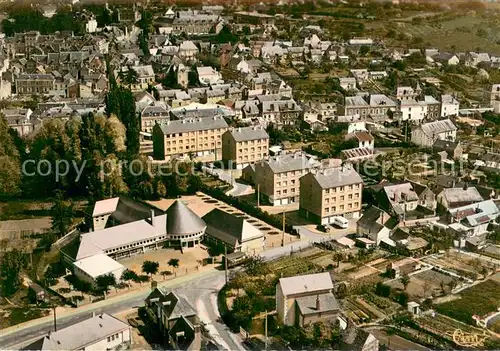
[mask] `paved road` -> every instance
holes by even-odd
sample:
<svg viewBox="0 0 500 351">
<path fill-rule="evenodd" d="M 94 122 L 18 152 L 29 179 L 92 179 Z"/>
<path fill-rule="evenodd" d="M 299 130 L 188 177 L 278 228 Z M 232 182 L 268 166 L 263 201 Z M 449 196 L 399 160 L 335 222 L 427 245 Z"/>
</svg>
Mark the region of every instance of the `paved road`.
<svg viewBox="0 0 500 351">
<path fill-rule="evenodd" d="M 226 193 L 226 194 L 234 196 L 239 196 L 244 195 L 250 193 L 252 188 L 250 185 L 239 183 L 231 176 L 230 171 L 217 168 L 212 168 L 204 166 L 203 165 L 202 170 L 212 175 L 217 176 L 221 180 L 227 183 L 232 185 L 233 188 Z"/>
<path fill-rule="evenodd" d="M 222 349 L 231 350 L 243 350 L 239 336 L 231 333 L 220 320 L 217 305 L 217 293 L 224 284 L 224 272 L 212 270 L 178 278 L 168 282 L 160 282 L 159 286 L 171 288 L 189 300 L 197 310 L 202 321 L 207 323 L 207 327 L 211 334 Z M 58 316 L 57 323 L 58 329 L 60 329 L 89 318 L 93 312 L 115 314 L 143 305 L 145 297 L 149 294 L 149 288 L 121 296 L 66 311 Z M 9 328 L 0 332 L 0 349 L 16 349 L 26 345 L 53 329 L 53 320 L 50 316 L 29 322 L 18 328 Z"/>
</svg>

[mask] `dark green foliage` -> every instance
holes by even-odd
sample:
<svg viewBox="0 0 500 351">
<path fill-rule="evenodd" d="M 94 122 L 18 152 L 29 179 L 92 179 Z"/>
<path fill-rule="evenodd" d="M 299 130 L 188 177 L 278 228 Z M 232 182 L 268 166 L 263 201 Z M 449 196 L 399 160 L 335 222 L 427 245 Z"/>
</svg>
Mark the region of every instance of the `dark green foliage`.
<svg viewBox="0 0 500 351">
<path fill-rule="evenodd" d="M 137 281 L 138 277 L 137 273 L 132 270 L 126 269 L 122 274 L 120 279 L 128 282 L 129 281 Z"/>
<path fill-rule="evenodd" d="M 391 294 L 391 287 L 381 282 L 378 282 L 376 286 L 376 288 L 375 293 L 380 296 L 387 297 L 389 297 Z"/>
<path fill-rule="evenodd" d="M 10 296 L 16 292 L 21 284 L 20 273 L 23 268 L 25 268 L 27 261 L 26 255 L 20 251 L 16 249 L 1 254 L 0 260 L 0 269 L 1 287 L 2 285 L 1 294 L 3 296 Z"/>
<path fill-rule="evenodd" d="M 70 11 L 66 10 L 59 10 L 53 17 L 49 18 L 44 17 L 40 11 L 27 8 L 15 10 L 9 13 L 9 18 L 2 21 L 3 32 L 8 36 L 12 36 L 16 33 L 19 33 L 31 31 L 38 31 L 43 34 L 53 33 L 57 31 L 72 31 L 76 34 L 82 34 L 84 31 L 84 23 Z"/>
<path fill-rule="evenodd" d="M 168 261 L 168 265 L 174 268 L 178 268 L 179 266 L 179 259 L 175 259 L 173 258 Z"/>
<path fill-rule="evenodd" d="M 50 212 L 52 220 L 51 227 L 52 231 L 60 236 L 63 236 L 67 234 L 72 224 L 75 212 L 73 205 L 70 201 L 65 201 L 62 192 L 58 191 L 54 200 L 54 204 L 51 209 Z"/>
<path fill-rule="evenodd" d="M 395 296 L 396 301 L 404 307 L 408 307 L 407 306 L 409 300 L 409 296 L 408 293 L 404 292 L 402 292 Z"/>
<path fill-rule="evenodd" d="M 157 273 L 159 268 L 159 263 L 157 262 L 146 260 L 148 261 L 144 261 L 142 265 L 142 272 L 143 272 L 152 276 L 152 275 Z"/>
<path fill-rule="evenodd" d="M 98 288 L 99 289 L 103 291 L 108 292 L 109 291 L 109 287 L 117 285 L 116 278 L 112 273 L 108 273 L 110 274 L 101 275 L 97 277 L 96 277 L 95 281 Z"/>
</svg>

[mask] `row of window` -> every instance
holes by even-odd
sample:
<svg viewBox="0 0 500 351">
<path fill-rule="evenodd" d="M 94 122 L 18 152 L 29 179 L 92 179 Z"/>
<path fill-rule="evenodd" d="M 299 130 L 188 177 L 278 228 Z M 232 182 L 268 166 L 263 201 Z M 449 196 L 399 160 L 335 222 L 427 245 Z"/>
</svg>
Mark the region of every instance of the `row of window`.
<svg viewBox="0 0 500 351">
<path fill-rule="evenodd" d="M 295 194 L 296 192 L 299 193 L 299 187 L 295 188 L 279 190 L 276 191 L 276 196 L 285 195 L 289 192 L 287 191 L 290 190 L 290 193 Z"/>
<path fill-rule="evenodd" d="M 282 178 L 290 176 L 297 176 L 304 175 L 310 170 L 298 170 L 294 171 L 284 172 L 278 173 L 276 174 L 277 178 Z"/>
<path fill-rule="evenodd" d="M 181 146 L 180 145 L 177 149 L 176 147 L 170 148 L 166 148 L 166 152 L 178 152 L 176 151 L 182 152 L 184 147 L 185 150 L 195 150 L 209 147 L 209 144 L 207 143 L 203 144 L 199 144 L 197 148 L 195 145 L 190 145 L 192 146 L 186 145 L 185 147 Z M 210 145 L 213 149 L 215 147 L 215 143 L 210 143 Z"/>
<path fill-rule="evenodd" d="M 107 342 L 110 342 L 116 340 L 114 339 L 119 339 L 120 336 L 118 335 L 121 333 L 118 333 L 107 337 Z"/>
<path fill-rule="evenodd" d="M 261 143 L 266 143 L 268 139 L 255 139 L 257 140 L 243 141 L 238 143 L 245 146 L 249 145 L 253 145 Z"/>
<path fill-rule="evenodd" d="M 237 150 L 241 153 L 248 153 L 249 151 L 251 152 L 255 152 L 255 147 L 250 147 L 252 148 L 246 148 Z M 267 146 L 258 146 L 257 149 L 257 151 L 261 151 L 262 150 L 266 151 L 267 150 Z"/>
<path fill-rule="evenodd" d="M 262 155 L 257 155 L 251 154 L 250 156 L 246 155 L 243 157 L 239 156 L 238 158 L 238 162 L 245 161 L 249 161 L 260 160 L 266 157 L 267 155 L 267 153 L 263 153 Z"/>
<path fill-rule="evenodd" d="M 197 133 L 201 135 L 202 134 L 207 135 L 210 133 L 222 133 L 226 130 L 221 128 L 220 128 L 218 129 L 203 130 L 197 131 L 190 131 L 190 132 L 167 134 L 166 137 L 170 138 L 186 136 L 195 136 L 196 134 Z M 190 122 L 185 122 L 188 123 Z"/>
<path fill-rule="evenodd" d="M 354 199 L 359 199 L 359 193 L 355 193 L 354 195 Z M 348 196 L 348 200 L 352 200 L 353 198 L 353 194 L 349 194 Z M 345 200 L 345 196 L 343 195 L 341 196 L 340 197 L 340 201 L 344 201 Z M 336 198 L 337 197 L 332 197 L 332 203 L 335 203 L 337 201 Z M 327 198 L 325 200 L 325 204 L 329 204 L 330 200 L 331 199 Z"/>
<path fill-rule="evenodd" d="M 330 207 L 325 207 L 324 210 L 325 213 L 330 213 L 330 209 L 332 213 L 333 213 L 337 211 L 337 207 L 335 206 Z M 350 209 L 357 208 L 359 207 L 359 203 L 358 202 L 354 202 L 354 204 L 350 203 L 347 204 L 347 208 Z M 339 211 L 343 211 L 345 208 L 344 204 L 339 206 Z"/>
<path fill-rule="evenodd" d="M 127 249 L 136 247 L 141 246 L 145 244 L 157 242 L 155 241 L 160 240 L 167 238 L 164 236 L 162 236 L 155 239 L 150 239 L 138 242 L 132 244 L 124 245 L 120 247 L 107 250 L 105 250 L 105 252 L 106 254 L 121 251 Z"/>
<path fill-rule="evenodd" d="M 344 186 L 327 189 L 325 191 L 326 194 L 334 193 L 338 192 L 351 191 L 354 189 L 359 189 L 360 185 L 361 184 L 353 184 L 355 185 Z"/>
<path fill-rule="evenodd" d="M 166 141 L 166 144 L 167 146 L 172 145 L 176 145 L 177 143 L 177 141 L 175 140 L 173 141 Z M 186 143 L 192 142 L 190 143 L 195 143 L 196 139 L 191 137 L 190 142 L 187 138 Z M 203 137 L 205 138 L 199 138 L 200 143 L 202 140 L 207 141 L 209 140 L 208 137 Z M 183 144 L 184 142 L 185 141 L 181 139 L 180 141 L 179 139 L 179 144 Z M 210 139 L 213 140 L 216 138 L 213 136 L 211 136 Z M 218 140 L 220 140 L 220 137 L 218 137 Z M 220 143 L 220 141 L 217 142 Z"/>
</svg>

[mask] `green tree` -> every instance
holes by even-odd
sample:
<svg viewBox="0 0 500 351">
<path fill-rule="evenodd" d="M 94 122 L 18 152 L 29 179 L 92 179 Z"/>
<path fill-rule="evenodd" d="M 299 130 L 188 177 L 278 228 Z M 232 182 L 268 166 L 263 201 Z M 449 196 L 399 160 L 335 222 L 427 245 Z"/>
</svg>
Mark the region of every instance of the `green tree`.
<svg viewBox="0 0 500 351">
<path fill-rule="evenodd" d="M 63 236 L 67 234 L 72 224 L 75 212 L 74 207 L 71 201 L 65 201 L 62 191 L 57 191 L 54 203 L 50 210 L 51 220 L 51 228 L 53 232 L 58 234 L 59 236 Z"/>
<path fill-rule="evenodd" d="M 101 275 L 95 278 L 95 282 L 98 289 L 103 291 L 107 293 L 108 292 L 110 287 L 112 286 L 116 286 L 117 282 L 116 281 L 116 277 L 111 273 L 107 274 Z"/>
<path fill-rule="evenodd" d="M 174 268 L 174 269 L 179 267 L 179 259 L 178 259 L 173 258 L 168 261 L 168 265 Z"/>
<path fill-rule="evenodd" d="M 126 281 L 130 288 L 129 282 L 132 281 L 136 281 L 138 278 L 138 276 L 136 272 L 132 270 L 126 269 L 122 274 L 121 276 L 121 280 Z"/>
<path fill-rule="evenodd" d="M 172 272 L 167 270 L 163 270 L 165 271 L 161 271 L 160 274 L 162 275 L 163 279 L 164 281 L 166 277 L 172 275 Z"/>
<path fill-rule="evenodd" d="M 403 285 L 405 291 L 411 280 L 410 276 L 407 274 L 405 274 L 401 276 L 399 280 Z"/>
<path fill-rule="evenodd" d="M 20 273 L 22 269 L 26 266 L 27 260 L 25 254 L 18 250 L 14 249 L 15 250 L 4 252 L 0 258 L 0 275 L 2 287 L 2 296 L 10 296 L 15 293 L 18 289 L 21 283 Z"/>
<path fill-rule="evenodd" d="M 150 275 L 151 278 L 152 276 L 152 275 L 157 273 L 159 268 L 159 263 L 157 262 L 147 260 L 143 262 L 142 267 L 142 272 L 143 272 Z"/>
</svg>

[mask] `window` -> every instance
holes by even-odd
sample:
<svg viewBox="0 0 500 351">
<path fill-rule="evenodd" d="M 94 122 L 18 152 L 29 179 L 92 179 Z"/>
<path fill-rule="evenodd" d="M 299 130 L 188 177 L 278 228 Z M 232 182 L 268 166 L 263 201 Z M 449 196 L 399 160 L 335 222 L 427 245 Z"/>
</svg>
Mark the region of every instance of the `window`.
<svg viewBox="0 0 500 351">
<path fill-rule="evenodd" d="M 340 196 L 340 201 L 344 201 L 344 196 L 342 196 L 344 195 Z"/>
<path fill-rule="evenodd" d="M 329 208 L 327 206 L 324 210 L 325 213 L 328 213 L 329 212 Z"/>
</svg>

